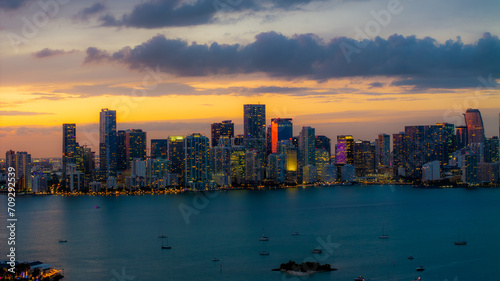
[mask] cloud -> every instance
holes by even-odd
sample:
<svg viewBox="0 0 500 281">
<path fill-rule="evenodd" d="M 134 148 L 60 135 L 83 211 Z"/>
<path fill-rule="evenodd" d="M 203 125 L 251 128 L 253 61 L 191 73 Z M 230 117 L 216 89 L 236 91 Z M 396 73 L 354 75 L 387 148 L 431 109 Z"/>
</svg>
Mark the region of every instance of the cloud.
<svg viewBox="0 0 500 281">
<path fill-rule="evenodd" d="M 0 111 L 0 116 L 24 116 L 43 115 L 52 114 L 54 113 L 42 112 L 37 112 L 19 111 Z"/>
<path fill-rule="evenodd" d="M 207 24 L 214 22 L 218 13 L 247 12 L 262 10 L 274 10 L 278 9 L 285 10 L 295 9 L 299 6 L 303 6 L 316 1 L 322 2 L 326 0 L 275 0 L 271 1 L 257 0 L 198 0 L 192 1 L 170 0 L 152 0 L 141 3 L 135 6 L 131 12 L 120 17 L 116 17 L 109 13 L 100 18 L 101 26 L 122 26 L 148 29 L 175 26 L 193 26 Z"/>
<path fill-rule="evenodd" d="M 31 100 L 50 100 L 52 101 L 65 99 L 67 97 L 60 96 L 62 95 L 57 95 L 49 93 L 33 93 L 30 95 L 39 96 Z"/>
<path fill-rule="evenodd" d="M 386 83 L 378 82 L 374 82 L 369 84 L 370 86 L 370 88 L 380 88 L 384 86 L 385 84 Z"/>
<path fill-rule="evenodd" d="M 415 83 L 431 78 L 440 83 L 466 77 L 475 79 L 480 75 L 487 76 L 492 75 L 493 79 L 500 77 L 500 39 L 486 32 L 475 44 L 463 44 L 459 38 L 455 41 L 449 40 L 442 44 L 429 37 L 421 39 L 411 36 L 393 35 L 385 39 L 379 37 L 361 42 L 348 37 L 337 37 L 326 43 L 315 34 L 299 34 L 288 37 L 275 32 L 258 33 L 253 42 L 244 46 L 237 44 L 219 44 L 215 42 L 209 45 L 193 43 L 189 44 L 185 41 L 178 39 L 169 39 L 162 35 L 158 35 L 133 48 L 126 47 L 112 54 L 94 47 L 88 48 L 85 63 L 106 61 L 123 63 L 132 69 L 141 69 L 145 67 L 158 65 L 163 72 L 179 76 L 195 76 L 228 75 L 254 73 L 264 73 L 271 77 L 281 77 L 289 79 L 300 77 L 321 81 L 339 77 L 370 76 L 395 76 L 401 78 L 393 84 L 400 85 Z M 346 46 L 358 50 L 349 55 L 349 61 L 344 54 Z M 458 83 L 458 87 L 477 86 L 469 83 Z M 373 82 L 372 88 L 381 85 Z"/>
<path fill-rule="evenodd" d="M 69 54 L 77 52 L 77 50 L 66 51 L 61 49 L 55 49 L 45 48 L 41 50 L 36 52 L 33 52 L 32 55 L 37 58 L 43 58 L 61 55 L 65 54 Z"/>
<path fill-rule="evenodd" d="M 7 10 L 15 10 L 21 7 L 27 3 L 29 1 L 25 0 L 0 0 L 0 9 Z"/>
<path fill-rule="evenodd" d="M 98 3 L 94 3 L 92 6 L 85 8 L 79 12 L 73 17 L 76 19 L 78 19 L 84 21 L 88 21 L 89 17 L 102 12 L 106 10 L 106 6 L 104 4 L 97 2 Z"/>
</svg>

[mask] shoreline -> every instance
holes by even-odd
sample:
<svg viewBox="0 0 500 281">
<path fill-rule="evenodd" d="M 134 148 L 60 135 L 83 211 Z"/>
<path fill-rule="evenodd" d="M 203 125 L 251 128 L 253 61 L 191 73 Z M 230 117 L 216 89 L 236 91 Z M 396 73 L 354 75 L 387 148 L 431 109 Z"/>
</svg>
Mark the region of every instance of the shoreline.
<svg viewBox="0 0 500 281">
<path fill-rule="evenodd" d="M 393 182 L 395 183 L 348 183 L 326 184 L 311 184 L 303 185 L 283 186 L 263 187 L 265 186 L 251 187 L 239 187 L 211 189 L 207 190 L 177 189 L 151 190 L 137 190 L 133 191 L 121 190 L 110 190 L 98 192 L 77 192 L 35 193 L 24 193 L 20 192 L 18 196 L 127 196 L 150 195 L 161 195 L 185 193 L 212 192 L 235 191 L 247 190 L 250 191 L 261 191 L 298 188 L 327 188 L 376 185 L 383 186 L 406 186 L 418 189 L 436 189 L 459 188 L 469 189 L 472 190 L 486 188 L 498 188 L 500 185 L 472 186 L 450 185 L 443 186 L 441 185 L 417 185 L 409 183 Z M 5 194 L 6 196 L 6 190 L 0 190 L 0 195 Z"/>
</svg>

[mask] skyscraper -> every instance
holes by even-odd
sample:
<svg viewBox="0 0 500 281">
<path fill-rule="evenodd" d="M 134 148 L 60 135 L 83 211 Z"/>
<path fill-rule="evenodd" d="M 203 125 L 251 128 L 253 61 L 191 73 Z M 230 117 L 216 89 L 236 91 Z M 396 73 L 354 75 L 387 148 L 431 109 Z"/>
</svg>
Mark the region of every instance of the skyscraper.
<svg viewBox="0 0 500 281">
<path fill-rule="evenodd" d="M 100 116 L 100 143 L 99 147 L 100 165 L 100 169 L 105 181 L 110 177 L 115 177 L 117 173 L 117 143 L 116 120 L 116 110 L 101 109 Z"/>
<path fill-rule="evenodd" d="M 354 142 L 354 165 L 356 169 L 356 175 L 359 177 L 363 177 L 369 174 L 373 174 L 377 165 L 375 159 L 376 149 L 376 145 L 368 141 L 358 140 Z"/>
<path fill-rule="evenodd" d="M 125 131 L 126 141 L 125 139 L 126 149 L 127 169 L 131 169 L 130 163 L 135 159 L 146 160 L 146 132 L 144 132 L 140 129 L 130 129 Z"/>
<path fill-rule="evenodd" d="M 151 158 L 154 159 L 160 159 L 158 158 L 167 159 L 168 157 L 168 139 L 151 139 Z"/>
<path fill-rule="evenodd" d="M 267 136 L 271 141 L 271 153 L 277 153 L 277 145 L 279 141 L 284 140 L 290 140 L 293 136 L 293 129 L 292 118 L 272 118 L 271 121 L 271 136 Z"/>
<path fill-rule="evenodd" d="M 484 128 L 482 119 L 480 111 L 477 109 L 472 109 L 470 108 L 466 110 L 465 117 L 468 135 L 468 144 L 477 143 L 484 143 L 485 137 Z"/>
<path fill-rule="evenodd" d="M 209 169 L 209 154 L 210 146 L 208 138 L 200 134 L 195 133 L 184 138 L 185 156 L 185 173 L 184 178 L 185 182 L 185 186 L 197 189 L 206 189 L 208 186 L 210 178 Z"/>
<path fill-rule="evenodd" d="M 396 176 L 403 176 L 405 175 L 404 170 L 404 151 L 405 153 L 404 146 L 404 132 L 399 132 L 401 133 L 393 134 L 393 158 L 392 162 L 393 170 L 393 175 Z"/>
<path fill-rule="evenodd" d="M 224 136 L 232 138 L 234 138 L 234 122 L 233 124 L 231 120 L 225 120 L 220 123 L 213 123 L 211 126 L 211 146 L 214 147 L 218 145 L 218 141 L 220 137 Z"/>
<path fill-rule="evenodd" d="M 12 150 L 6 151 L 6 173 L 8 173 L 8 168 L 12 166 L 15 170 L 15 178 L 17 182 L 16 186 L 16 190 L 25 191 L 31 191 L 32 187 L 31 164 L 31 155 L 26 152 L 15 152 Z"/>
<path fill-rule="evenodd" d="M 301 131 L 299 135 L 299 152 L 300 158 L 301 168 L 310 165 L 316 166 L 315 158 L 316 156 L 315 150 L 316 146 L 315 137 L 315 129 L 308 126 L 304 126 Z"/>
<path fill-rule="evenodd" d="M 468 140 L 467 127 L 465 126 L 457 126 L 456 129 L 456 150 L 462 149 L 468 145 Z"/>
<path fill-rule="evenodd" d="M 245 104 L 244 107 L 244 126 L 245 146 L 248 148 L 255 148 L 260 152 L 264 152 L 265 148 L 266 136 L 266 118 L 265 105 L 257 104 Z"/>
<path fill-rule="evenodd" d="M 126 131 L 124 130 L 118 130 L 117 133 L 117 170 L 119 171 L 123 171 L 127 170 L 127 152 L 126 135 Z"/>
<path fill-rule="evenodd" d="M 178 182 L 180 185 L 184 185 L 184 177 L 185 153 L 184 136 L 170 136 L 168 139 L 168 159 L 170 160 L 171 170 L 172 173 L 177 175 L 179 180 Z"/>
<path fill-rule="evenodd" d="M 390 136 L 386 134 L 382 134 L 378 135 L 376 152 L 377 158 L 377 166 L 380 168 L 386 168 L 390 166 Z"/>
<path fill-rule="evenodd" d="M 338 137 L 337 135 L 336 157 L 336 164 L 342 164 L 340 165 L 349 164 L 353 165 L 354 163 L 354 140 L 352 135 L 339 135 Z"/>
<path fill-rule="evenodd" d="M 323 149 L 327 151 L 330 156 L 331 154 L 331 139 L 325 136 L 321 135 L 318 135 L 314 138 L 316 138 L 316 149 Z"/>
<path fill-rule="evenodd" d="M 67 182 L 66 172 L 68 164 L 75 164 L 75 151 L 77 146 L 76 139 L 76 124 L 63 124 L 62 127 L 63 131 L 62 154 L 62 179 L 61 183 L 63 188 L 66 188 Z"/>
</svg>

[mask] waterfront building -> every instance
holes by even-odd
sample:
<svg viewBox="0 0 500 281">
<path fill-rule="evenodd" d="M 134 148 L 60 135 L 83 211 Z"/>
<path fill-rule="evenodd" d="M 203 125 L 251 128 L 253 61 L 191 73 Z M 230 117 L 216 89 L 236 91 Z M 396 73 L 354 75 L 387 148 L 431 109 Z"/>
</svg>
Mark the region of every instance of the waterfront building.
<svg viewBox="0 0 500 281">
<path fill-rule="evenodd" d="M 330 164 L 326 164 L 328 165 L 323 166 L 321 173 L 321 180 L 326 183 L 332 183 L 337 181 L 337 171 L 338 169 L 336 165 Z"/>
<path fill-rule="evenodd" d="M 265 152 L 266 134 L 266 116 L 265 105 L 257 104 L 244 104 L 244 128 L 245 146 L 249 149 L 255 148 L 260 152 Z"/>
<path fill-rule="evenodd" d="M 184 157 L 185 161 L 184 168 L 184 183 L 186 187 L 194 187 L 197 189 L 204 189 L 208 188 L 211 180 L 209 171 L 210 169 L 209 162 L 210 144 L 208 138 L 198 133 L 194 133 L 184 138 L 184 143 L 185 153 Z"/>
<path fill-rule="evenodd" d="M 167 159 L 168 157 L 168 139 L 151 139 L 151 151 L 150 155 L 152 159 Z"/>
<path fill-rule="evenodd" d="M 67 179 L 66 172 L 68 164 L 75 164 L 75 150 L 77 145 L 76 140 L 76 124 L 72 123 L 66 123 L 62 125 L 63 132 L 62 135 L 63 135 L 62 146 L 62 178 L 61 185 L 62 183 L 62 188 L 66 188 L 67 184 Z"/>
<path fill-rule="evenodd" d="M 105 178 L 105 180 L 110 177 L 116 177 L 117 171 L 117 143 L 116 120 L 116 111 L 105 108 L 101 110 L 100 114 L 100 118 L 99 153 L 100 159 L 99 163 L 101 172 Z"/>
<path fill-rule="evenodd" d="M 184 141 L 185 137 L 183 136 L 170 136 L 168 139 L 168 158 L 170 161 L 171 169 L 171 173 L 178 175 L 178 180 L 179 184 L 184 184 L 184 176 L 185 154 L 185 145 Z"/>
<path fill-rule="evenodd" d="M 440 161 L 436 160 L 424 164 L 422 167 L 422 181 L 436 181 L 441 179 Z"/>
<path fill-rule="evenodd" d="M 214 147 L 218 145 L 219 139 L 223 136 L 231 138 L 234 138 L 234 122 L 233 124 L 231 120 L 225 120 L 220 123 L 213 123 L 211 126 L 211 146 Z"/>
<path fill-rule="evenodd" d="M 483 121 L 481 115 L 480 111 L 477 109 L 472 109 L 470 108 L 466 110 L 465 117 L 468 135 L 468 144 L 477 143 L 484 143 L 485 137 Z"/>
<path fill-rule="evenodd" d="M 125 131 L 126 158 L 127 164 L 127 169 L 130 169 L 130 164 L 133 159 L 138 159 L 145 160 L 147 151 L 146 148 L 146 132 L 144 132 L 140 129 L 130 129 Z"/>
<path fill-rule="evenodd" d="M 341 165 L 350 164 L 354 164 L 354 140 L 352 135 L 339 135 L 338 137 L 337 135 L 336 156 L 336 164 Z"/>
<path fill-rule="evenodd" d="M 342 165 L 340 169 L 341 179 L 341 181 L 346 182 L 354 182 L 355 180 L 356 174 L 356 170 L 354 166 L 350 164 L 345 164 L 347 165 Z"/>
</svg>

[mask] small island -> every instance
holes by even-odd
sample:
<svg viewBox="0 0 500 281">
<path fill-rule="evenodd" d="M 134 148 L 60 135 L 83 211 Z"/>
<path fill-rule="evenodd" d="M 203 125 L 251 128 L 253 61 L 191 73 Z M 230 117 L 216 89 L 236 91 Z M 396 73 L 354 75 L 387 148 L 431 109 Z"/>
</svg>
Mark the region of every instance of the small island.
<svg viewBox="0 0 500 281">
<path fill-rule="evenodd" d="M 326 272 L 338 270 L 336 268 L 332 268 L 330 264 L 320 264 L 317 262 L 304 262 L 300 264 L 290 260 L 288 263 L 281 263 L 280 268 L 272 269 L 272 271 L 278 271 L 285 272 L 292 275 L 308 275 L 320 272 Z"/>
</svg>

